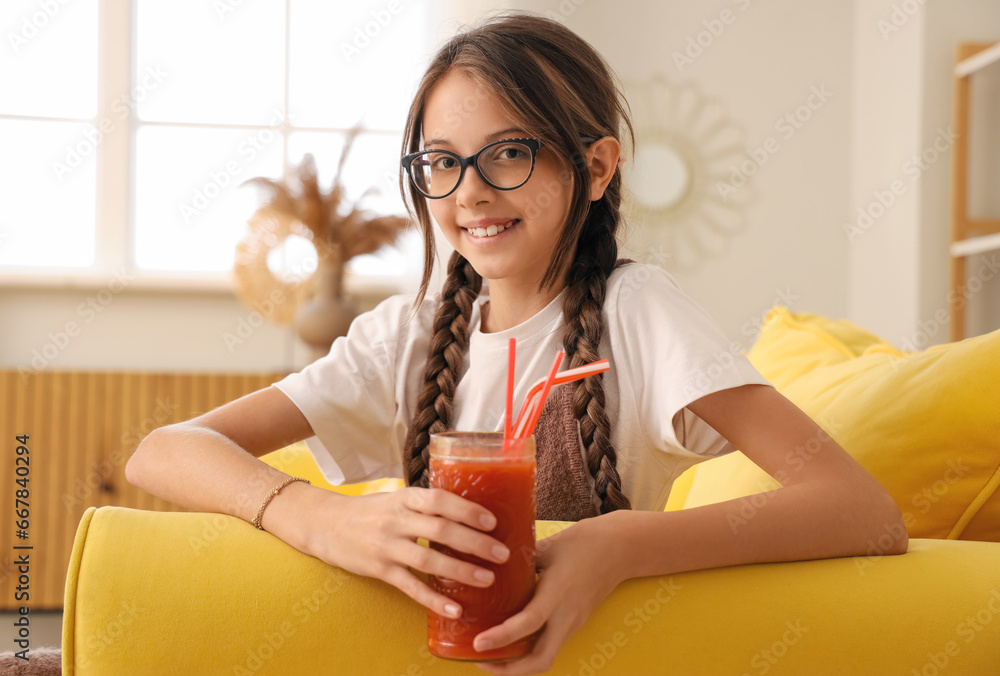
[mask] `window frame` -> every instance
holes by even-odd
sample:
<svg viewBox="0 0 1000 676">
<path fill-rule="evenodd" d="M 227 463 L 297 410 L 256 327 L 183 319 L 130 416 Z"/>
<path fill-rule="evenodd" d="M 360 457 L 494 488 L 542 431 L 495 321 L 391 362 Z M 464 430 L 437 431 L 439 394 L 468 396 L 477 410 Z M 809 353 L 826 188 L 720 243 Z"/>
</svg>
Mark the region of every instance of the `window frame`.
<svg viewBox="0 0 1000 676">
<path fill-rule="evenodd" d="M 140 121 L 132 104 L 126 117 L 117 116 L 112 107 L 125 94 L 132 96 L 138 74 L 134 57 L 136 41 L 135 19 L 137 1 L 98 0 L 98 40 L 97 109 L 95 118 L 78 121 L 99 127 L 105 121 L 116 121 L 115 127 L 95 147 L 96 170 L 95 259 L 90 268 L 27 266 L 5 266 L 0 269 L 0 288 L 18 287 L 100 289 L 117 275 L 127 279 L 129 288 L 135 290 L 200 292 L 230 294 L 236 291 L 235 279 L 231 271 L 222 272 L 158 271 L 137 268 L 134 253 L 136 135 L 142 125 L 258 130 L 266 127 L 261 125 L 198 123 L 171 123 Z M 351 294 L 385 296 L 406 291 L 408 281 L 392 275 L 357 274 L 348 269 L 344 276 L 344 290 Z M 347 133 L 348 129 L 289 126 L 286 116 L 280 127 L 269 127 L 282 136 L 283 173 L 289 176 L 288 135 L 295 132 Z M 290 1 L 285 0 L 285 98 L 287 103 L 289 66 Z M 60 118 L 15 115 L 11 119 L 55 120 Z M 398 133 L 398 130 L 365 129 L 363 133 Z"/>
</svg>

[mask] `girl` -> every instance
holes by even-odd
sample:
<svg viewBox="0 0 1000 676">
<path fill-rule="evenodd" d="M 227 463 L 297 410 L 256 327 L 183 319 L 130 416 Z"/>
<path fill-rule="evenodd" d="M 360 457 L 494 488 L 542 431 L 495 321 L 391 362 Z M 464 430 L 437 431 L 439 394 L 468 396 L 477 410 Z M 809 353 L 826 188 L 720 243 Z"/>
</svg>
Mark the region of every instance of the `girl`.
<svg viewBox="0 0 1000 676">
<path fill-rule="evenodd" d="M 609 373 L 555 389 L 538 427 L 539 518 L 578 521 L 540 550 L 538 591 L 522 612 L 475 638 L 480 651 L 507 644 L 543 628 L 532 655 L 507 663 L 482 665 L 494 674 L 533 674 L 550 668 L 562 644 L 622 580 L 735 564 L 864 554 L 869 540 L 902 531 L 891 554 L 907 549 L 900 512 L 886 491 L 815 423 L 771 387 L 728 342 L 715 324 L 657 267 L 617 261 L 616 237 L 620 221 L 622 140 L 632 138 L 626 107 L 607 64 L 587 43 L 558 23 L 525 14 L 502 15 L 449 41 L 432 60 L 410 109 L 403 149 L 401 188 L 425 236 L 425 274 L 417 297 L 392 297 L 357 319 L 328 356 L 277 383 L 190 421 L 157 429 L 145 439 L 127 465 L 128 481 L 168 500 L 199 510 L 229 513 L 257 524 L 301 551 L 348 570 L 381 579 L 439 613 L 459 617 L 461 608 L 423 583 L 413 570 L 488 587 L 493 573 L 416 543 L 421 537 L 494 563 L 511 555 L 490 533 L 496 518 L 486 510 L 451 493 L 426 488 L 429 435 L 447 429 L 502 430 L 507 338 L 518 338 L 515 402 L 546 372 L 556 351 L 566 351 L 565 369 L 607 357 L 613 366 Z M 738 448 L 783 484 L 745 520 L 747 498 L 678 512 L 662 512 L 672 481 L 688 466 Z M 256 458 L 304 438 L 332 482 L 404 476 L 409 487 L 390 493 L 348 498 L 289 478 Z M 424 299 L 434 260 L 432 216 L 454 249 L 441 294 Z M 803 464 L 794 451 L 818 440 L 822 449 Z M 282 484 L 281 490 L 258 515 L 264 496 Z"/>
</svg>

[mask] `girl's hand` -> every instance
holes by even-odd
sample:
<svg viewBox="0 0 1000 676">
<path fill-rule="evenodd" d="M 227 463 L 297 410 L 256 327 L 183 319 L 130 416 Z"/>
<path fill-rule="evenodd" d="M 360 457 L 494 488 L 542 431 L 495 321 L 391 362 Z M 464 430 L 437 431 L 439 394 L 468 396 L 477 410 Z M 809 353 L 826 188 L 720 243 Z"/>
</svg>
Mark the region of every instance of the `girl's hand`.
<svg viewBox="0 0 1000 676">
<path fill-rule="evenodd" d="M 306 522 L 312 524 L 306 545 L 307 553 L 351 572 L 380 579 L 398 588 L 419 603 L 444 616 L 460 617 L 462 610 L 455 601 L 434 591 L 410 569 L 459 581 L 477 587 L 486 587 L 494 582 L 494 574 L 485 568 L 453 558 L 416 542 L 419 537 L 495 563 L 505 562 L 511 553 L 502 543 L 485 533 L 495 527 L 496 518 L 490 511 L 468 500 L 444 490 L 409 487 L 392 492 L 350 497 L 326 491 L 313 494 L 320 504 L 314 504 Z"/>
<path fill-rule="evenodd" d="M 536 556 L 539 578 L 534 596 L 522 611 L 499 625 L 476 635 L 474 646 L 478 651 L 506 645 L 543 628 L 531 653 L 523 658 L 501 663 L 479 663 L 480 668 L 498 676 L 516 676 L 546 672 L 551 668 L 565 640 L 582 626 L 591 614 L 624 578 L 624 565 L 612 545 L 614 533 L 614 513 L 580 522 L 539 542 Z"/>
</svg>

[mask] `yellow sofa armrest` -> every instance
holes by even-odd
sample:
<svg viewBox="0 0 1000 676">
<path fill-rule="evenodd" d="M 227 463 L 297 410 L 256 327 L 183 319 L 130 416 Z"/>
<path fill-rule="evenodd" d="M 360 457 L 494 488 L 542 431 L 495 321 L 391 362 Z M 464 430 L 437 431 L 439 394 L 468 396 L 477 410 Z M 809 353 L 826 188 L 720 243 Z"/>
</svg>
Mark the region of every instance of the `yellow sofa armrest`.
<svg viewBox="0 0 1000 676">
<path fill-rule="evenodd" d="M 404 487 L 405 483 L 402 478 L 384 478 L 362 483 L 334 485 L 328 482 L 305 443 L 300 441 L 259 457 L 262 461 L 291 476 L 308 479 L 312 485 L 347 495 L 360 495 L 377 492 L 389 492 Z"/>
<path fill-rule="evenodd" d="M 344 571 L 300 552 L 240 519 L 219 514 L 154 512 L 116 507 L 91 508 L 80 521 L 68 569 L 63 626 L 63 674 L 72 675 L 278 674 L 399 675 L 480 673 L 468 665 L 433 658 L 426 650 L 426 610 L 389 585 Z M 917 539 L 906 555 L 747 565 L 623 582 L 564 647 L 551 673 L 643 676 L 649 674 L 908 674 L 947 669 L 946 674 L 1000 674 L 1000 543 Z M 539 521 L 539 538 L 552 534 L 569 524 Z"/>
</svg>

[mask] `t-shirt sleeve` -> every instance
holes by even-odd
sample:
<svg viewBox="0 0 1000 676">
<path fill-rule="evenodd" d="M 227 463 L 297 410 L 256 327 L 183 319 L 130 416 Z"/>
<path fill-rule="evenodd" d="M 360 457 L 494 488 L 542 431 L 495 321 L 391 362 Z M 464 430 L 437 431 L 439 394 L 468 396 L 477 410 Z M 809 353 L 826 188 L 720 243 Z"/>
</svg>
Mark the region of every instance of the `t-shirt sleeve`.
<svg viewBox="0 0 1000 676">
<path fill-rule="evenodd" d="M 709 314 L 681 290 L 671 275 L 657 266 L 642 264 L 631 264 L 624 267 L 609 318 L 615 361 L 626 370 L 628 390 L 634 398 L 633 403 L 648 444 L 658 449 L 668 445 L 680 447 L 700 456 L 712 457 L 734 451 L 727 440 L 686 407 L 707 394 L 747 384 L 771 385 L 748 361 L 737 344 L 729 340 Z"/>
<path fill-rule="evenodd" d="M 289 397 L 310 423 L 315 436 L 305 440 L 321 470 L 332 484 L 351 483 L 389 476 L 400 476 L 401 451 L 393 437 L 393 423 L 397 411 L 395 391 L 397 346 L 405 331 L 404 322 L 410 306 L 410 297 L 395 296 L 384 301 L 372 310 L 356 317 L 346 335 L 336 339 L 327 355 L 272 385 Z"/>
</svg>

